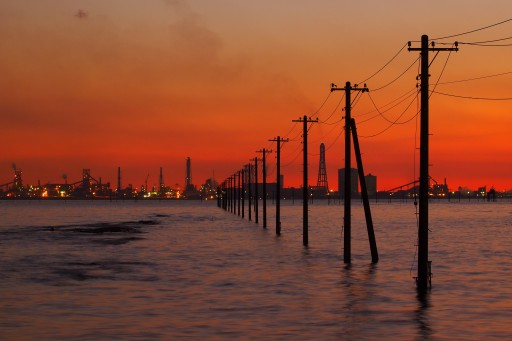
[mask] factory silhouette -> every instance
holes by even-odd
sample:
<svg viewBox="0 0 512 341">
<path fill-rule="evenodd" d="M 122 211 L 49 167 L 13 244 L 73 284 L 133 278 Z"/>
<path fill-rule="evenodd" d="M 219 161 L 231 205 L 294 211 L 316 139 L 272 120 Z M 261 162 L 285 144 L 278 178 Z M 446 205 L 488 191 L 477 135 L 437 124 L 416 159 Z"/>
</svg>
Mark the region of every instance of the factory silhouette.
<svg viewBox="0 0 512 341">
<path fill-rule="evenodd" d="M 62 175 L 63 183 L 52 183 L 32 185 L 24 185 L 22 175 L 22 170 L 18 168 L 13 163 L 14 177 L 12 182 L 0 185 L 0 198 L 5 199 L 38 199 L 42 198 L 55 199 L 212 199 L 215 197 L 217 184 L 214 179 L 207 179 L 203 185 L 198 188 L 192 183 L 191 170 L 191 159 L 187 156 L 186 163 L 186 170 L 185 185 L 183 188 L 177 185 L 173 187 L 165 184 L 163 174 L 163 168 L 160 166 L 158 184 L 149 189 L 148 182 L 149 174 L 146 178 L 144 184 L 137 189 L 131 184 L 124 186 L 122 184 L 122 172 L 121 167 L 118 167 L 117 176 L 117 183 L 114 189 L 109 182 L 102 182 L 101 177 L 96 178 L 92 174 L 90 169 L 83 169 L 81 180 L 69 183 L 66 174 Z"/>
<path fill-rule="evenodd" d="M 163 167 L 160 167 L 158 185 L 148 186 L 148 176 L 139 189 L 130 184 L 123 187 L 122 182 L 122 168 L 118 167 L 116 186 L 113 188 L 110 182 L 103 183 L 101 177 L 95 178 L 89 169 L 82 169 L 82 177 L 79 181 L 68 183 L 66 174 L 62 175 L 63 183 L 52 183 L 32 185 L 24 185 L 22 177 L 22 170 L 13 164 L 14 177 L 12 182 L 0 184 L 0 199 L 150 199 L 181 199 L 210 200 L 216 199 L 218 195 L 218 183 L 213 177 L 206 179 L 204 183 L 198 187 L 192 183 L 191 157 L 186 157 L 185 185 L 181 188 L 177 183 L 174 187 L 164 184 Z M 311 200 L 319 199 L 342 200 L 344 191 L 345 175 L 345 168 L 338 169 L 338 186 L 337 190 L 329 188 L 325 154 L 325 146 L 321 142 L 317 182 L 315 186 L 309 186 L 308 191 Z M 473 190 L 459 187 L 457 191 L 449 191 L 445 178 L 443 183 L 438 183 L 435 179 L 430 178 L 431 182 L 429 194 L 432 198 L 459 199 L 480 199 L 495 200 L 498 194 L 492 187 L 488 192 L 486 186 Z M 405 200 L 417 198 L 418 182 L 414 181 L 382 192 L 377 190 L 377 176 L 370 173 L 365 176 L 369 198 L 377 200 Z M 259 199 L 262 199 L 261 193 L 267 192 L 267 199 L 274 199 L 276 194 L 276 182 L 265 183 L 266 191 L 262 190 L 264 185 L 261 181 L 256 182 L 255 174 L 251 174 L 248 178 L 249 185 L 253 188 L 252 193 L 260 193 Z M 295 201 L 303 198 L 303 188 L 284 187 L 284 175 L 280 174 L 280 181 L 281 186 L 280 193 L 281 199 Z M 351 168 L 350 175 L 352 198 L 360 198 L 358 169 Z M 512 193 L 500 193 L 500 196 L 508 196 Z"/>
</svg>

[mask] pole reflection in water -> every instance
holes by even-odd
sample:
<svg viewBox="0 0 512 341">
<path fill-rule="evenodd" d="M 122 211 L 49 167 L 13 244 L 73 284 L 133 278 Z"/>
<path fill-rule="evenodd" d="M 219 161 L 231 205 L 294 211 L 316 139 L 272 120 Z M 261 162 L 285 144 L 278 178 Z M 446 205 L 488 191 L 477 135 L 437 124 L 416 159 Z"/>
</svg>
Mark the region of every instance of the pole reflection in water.
<svg viewBox="0 0 512 341">
<path fill-rule="evenodd" d="M 433 333 L 430 323 L 429 318 L 428 311 L 430 307 L 430 292 L 418 292 L 417 297 L 418 302 L 418 306 L 415 312 L 415 319 L 417 323 L 418 329 L 418 338 L 422 340 L 429 340 Z"/>
<path fill-rule="evenodd" d="M 254 228 L 254 224 L 216 207 L 215 202 L 145 201 L 108 201 L 66 202 L 30 201 L 3 202 L 0 206 L 0 296 L 1 335 L 3 339 L 306 339 L 402 340 L 425 339 L 510 339 L 512 290 L 509 271 L 512 267 L 510 216 L 510 203 L 432 203 L 430 258 L 436 266 L 435 290 L 419 297 L 409 270 L 417 236 L 414 205 L 401 203 L 381 203 L 373 206 L 376 238 L 379 242 L 379 264 L 369 264 L 370 254 L 362 204 L 353 202 L 352 233 L 353 249 L 351 266 L 345 267 L 343 256 L 340 222 L 342 213 L 338 206 L 329 206 L 326 201 L 316 200 L 310 207 L 310 242 L 305 249 L 302 242 L 302 208 L 284 200 L 280 215 L 287 228 L 280 237 Z M 275 215 L 274 206 L 269 206 L 269 220 Z"/>
</svg>

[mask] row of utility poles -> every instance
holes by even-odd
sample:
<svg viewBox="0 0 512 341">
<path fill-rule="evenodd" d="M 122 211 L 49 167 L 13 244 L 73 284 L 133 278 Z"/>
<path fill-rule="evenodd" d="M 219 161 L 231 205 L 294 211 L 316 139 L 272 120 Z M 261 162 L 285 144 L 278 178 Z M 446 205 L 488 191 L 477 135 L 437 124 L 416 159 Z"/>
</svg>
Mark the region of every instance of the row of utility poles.
<svg viewBox="0 0 512 341">
<path fill-rule="evenodd" d="M 416 283 L 419 292 L 425 292 L 431 284 L 431 263 L 428 259 L 428 202 L 429 180 L 429 89 L 428 85 L 429 77 L 429 52 L 458 51 L 457 42 L 450 48 L 437 48 L 432 41 L 431 47 L 427 35 L 422 35 L 420 48 L 413 48 L 410 41 L 408 51 L 420 51 L 421 67 L 420 84 L 421 99 L 420 122 L 420 172 L 418 240 L 418 258 Z M 335 85 L 331 84 L 331 91 L 345 90 L 345 145 L 344 213 L 343 221 L 344 237 L 344 263 L 351 263 L 351 197 L 352 193 L 351 184 L 351 134 L 353 139 L 367 227 L 372 259 L 374 263 L 379 260 L 365 180 L 361 155 L 357 134 L 355 121 L 351 116 L 351 93 L 355 91 L 360 92 L 369 92 L 366 83 L 363 87 L 353 86 L 347 81 L 345 87 L 339 88 Z M 218 190 L 218 206 L 235 213 L 234 206 L 238 199 L 238 215 L 240 215 L 240 199 L 242 203 L 242 217 L 244 217 L 245 194 L 247 190 L 249 203 L 248 214 L 251 221 L 251 164 L 247 164 L 238 174 L 238 184 L 236 184 L 237 173 L 225 180 Z M 307 143 L 308 123 L 317 123 L 319 120 L 304 116 L 292 122 L 303 122 L 303 243 L 306 247 L 309 241 L 308 236 L 308 161 Z M 280 151 L 281 143 L 289 141 L 279 137 L 269 140 L 277 143 L 276 212 L 276 234 L 281 234 L 280 207 L 281 190 L 280 175 Z M 263 154 L 263 227 L 266 228 L 266 154 L 271 151 L 264 149 L 257 151 Z M 256 220 L 258 224 L 258 157 L 254 159 L 255 189 L 254 207 Z"/>
<path fill-rule="evenodd" d="M 352 194 L 350 178 L 351 160 L 350 133 L 352 129 L 362 192 L 372 259 L 374 263 L 378 262 L 378 254 L 364 174 L 362 160 L 356 132 L 355 122 L 350 115 L 351 110 L 350 95 L 351 91 L 368 91 L 367 87 L 363 88 L 352 87 L 349 81 L 343 90 L 332 85 L 331 91 L 346 90 L 346 122 L 345 126 L 346 132 L 345 164 L 345 193 L 344 240 L 344 263 L 351 263 L 351 206 Z M 259 224 L 258 204 L 259 200 L 258 185 L 258 156 L 250 160 L 254 162 L 254 168 L 250 162 L 238 173 L 238 183 L 232 179 L 237 179 L 236 172 L 222 183 L 218 190 L 218 206 L 236 214 L 235 203 L 238 202 L 238 215 L 244 217 L 245 187 L 247 191 L 249 204 L 248 210 L 249 220 L 252 220 L 251 214 L 253 209 L 255 214 L 255 222 Z M 303 123 L 303 232 L 303 245 L 307 247 L 309 243 L 309 221 L 308 217 L 309 209 L 308 204 L 309 200 L 308 167 L 308 123 L 318 123 L 318 119 L 312 119 L 305 115 L 297 120 L 291 121 Z M 289 141 L 278 137 L 270 141 L 277 142 L 276 201 L 276 234 L 280 235 L 281 231 L 280 210 L 281 189 L 280 156 L 281 143 Z M 262 153 L 263 193 L 262 197 L 263 205 L 263 228 L 267 228 L 267 222 L 266 201 L 267 197 L 266 188 L 266 154 L 273 151 L 264 148 L 256 153 Z M 252 170 L 254 170 L 254 185 L 252 181 Z M 251 192 L 253 186 L 255 192 L 254 199 Z M 240 200 L 242 204 L 242 214 L 240 210 Z M 242 181 L 239 180 L 242 175 Z"/>
<path fill-rule="evenodd" d="M 258 192 L 259 185 L 258 176 L 258 161 L 262 160 L 262 201 L 263 207 L 262 214 L 263 222 L 262 227 L 267 229 L 267 175 L 266 158 L 268 153 L 272 153 L 272 150 L 264 148 L 255 152 L 263 154 L 261 159 L 256 157 L 249 160 L 255 164 L 250 163 L 245 165 L 242 169 L 236 172 L 225 180 L 217 189 L 217 202 L 218 206 L 245 219 L 245 202 L 247 194 L 248 205 L 247 209 L 248 219 L 251 222 L 253 210 L 254 211 L 255 223 L 259 224 L 259 200 L 260 196 Z M 275 227 L 277 236 L 281 234 L 280 206 L 281 194 L 281 175 L 280 170 L 281 148 L 282 144 L 290 140 L 279 137 L 268 141 L 277 142 L 276 159 L 277 159 L 276 184 L 276 218 Z M 238 183 L 234 180 L 238 178 Z M 252 191 L 254 188 L 254 196 Z"/>
</svg>

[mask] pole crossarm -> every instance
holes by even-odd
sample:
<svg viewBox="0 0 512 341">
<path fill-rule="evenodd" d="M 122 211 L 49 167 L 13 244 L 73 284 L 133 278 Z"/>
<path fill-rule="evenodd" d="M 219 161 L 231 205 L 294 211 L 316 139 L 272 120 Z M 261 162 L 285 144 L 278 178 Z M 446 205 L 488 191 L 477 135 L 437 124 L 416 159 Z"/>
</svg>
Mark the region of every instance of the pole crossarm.
<svg viewBox="0 0 512 341">
<path fill-rule="evenodd" d="M 306 118 L 308 119 L 300 118 L 296 120 L 292 120 L 292 122 L 300 122 L 315 123 L 319 123 L 318 118 L 314 119 L 313 119 L 310 117 Z"/>
<path fill-rule="evenodd" d="M 289 139 L 287 138 L 283 138 L 277 137 L 273 139 L 270 139 L 267 141 L 272 142 L 279 142 L 283 143 L 285 142 L 289 142 Z"/>
<path fill-rule="evenodd" d="M 432 47 L 430 47 L 429 46 L 428 51 L 436 52 L 447 51 L 455 51 L 455 52 L 459 51 L 458 44 L 457 40 L 456 42 L 455 40 L 454 45 L 456 47 L 450 48 L 436 48 L 435 46 L 435 42 L 433 42 L 431 43 Z M 412 42 L 410 40 L 408 43 L 408 51 L 423 51 L 422 48 L 423 47 L 414 48 L 410 46 L 412 46 Z"/>
<path fill-rule="evenodd" d="M 361 88 L 362 87 L 358 87 L 358 84 L 354 84 L 353 88 L 350 84 L 347 84 L 346 87 L 341 88 L 337 87 L 337 85 L 333 83 L 331 83 L 331 92 L 336 91 L 345 91 L 349 90 L 352 91 L 356 91 L 369 92 L 369 90 L 366 85 L 366 84 Z"/>
</svg>

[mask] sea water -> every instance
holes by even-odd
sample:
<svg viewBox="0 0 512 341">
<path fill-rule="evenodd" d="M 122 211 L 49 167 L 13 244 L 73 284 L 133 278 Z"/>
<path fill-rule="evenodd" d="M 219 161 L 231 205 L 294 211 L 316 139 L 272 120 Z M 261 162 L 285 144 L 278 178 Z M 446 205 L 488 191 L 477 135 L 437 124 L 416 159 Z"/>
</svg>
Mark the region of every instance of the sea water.
<svg viewBox="0 0 512 341">
<path fill-rule="evenodd" d="M 433 201 L 430 206 L 429 258 L 432 262 L 432 290 L 424 297 L 418 297 L 415 286 L 417 254 L 417 211 L 412 202 L 371 203 L 380 262 L 372 264 L 362 205 L 354 201 L 352 213 L 352 263 L 343 264 L 343 207 L 336 203 L 318 200 L 309 206 L 309 247 L 302 246 L 302 207 L 299 202 L 283 201 L 281 237 L 275 235 L 275 206 L 268 202 L 267 230 L 262 227 L 262 201 L 256 225 L 254 211 L 249 222 L 246 204 L 245 218 L 218 208 L 213 201 L 0 201 L 0 340 L 122 340 L 170 339 L 363 340 L 461 339 L 466 340 L 512 339 L 512 203 Z"/>
</svg>

